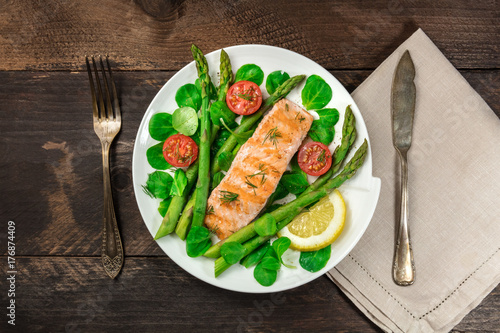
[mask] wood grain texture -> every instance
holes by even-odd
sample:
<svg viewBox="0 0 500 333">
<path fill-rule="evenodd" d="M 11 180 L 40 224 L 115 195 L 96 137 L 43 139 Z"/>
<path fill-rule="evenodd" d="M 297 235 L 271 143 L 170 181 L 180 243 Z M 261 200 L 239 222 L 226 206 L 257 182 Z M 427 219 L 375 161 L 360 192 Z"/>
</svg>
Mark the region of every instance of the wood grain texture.
<svg viewBox="0 0 500 333">
<path fill-rule="evenodd" d="M 403 41 L 420 26 L 457 68 L 500 68 L 500 8 L 497 1 L 412 1 L 408 0 L 338 1 L 267 0 L 211 1 L 177 0 L 94 1 L 50 0 L 36 2 L 27 0 L 6 1 L 0 3 L 0 70 L 72 70 L 83 69 L 85 54 L 109 53 L 116 60 L 119 68 L 133 70 L 177 70 L 190 61 L 189 46 L 194 42 L 205 52 L 236 44 L 267 44 L 283 47 L 300 53 L 316 61 L 327 69 L 374 69 Z"/>
<path fill-rule="evenodd" d="M 19 255 L 60 255 L 81 256 L 98 255 L 101 238 L 102 204 L 103 200 L 101 153 L 99 141 L 93 130 L 91 118 L 91 100 L 87 73 L 49 72 L 0 72 L 0 136 L 2 158 L 0 162 L 2 173 L 0 180 L 2 209 L 0 218 L 28 224 L 30 228 L 19 228 L 17 238 Z M 154 71 L 150 72 L 115 72 L 115 78 L 120 96 L 123 118 L 122 130 L 112 146 L 111 159 L 111 173 L 117 216 L 125 248 L 125 254 L 135 256 L 139 255 L 158 256 L 164 255 L 153 240 L 145 226 L 139 213 L 133 192 L 131 171 L 132 151 L 139 124 L 149 104 L 162 85 L 172 76 L 173 72 Z M 474 88 L 478 89 L 489 104 L 500 115 L 500 73 L 496 71 L 463 71 L 464 75 Z M 332 73 L 352 92 L 372 71 L 333 71 Z M 6 248 L 2 247 L 0 253 L 5 253 Z"/>
<path fill-rule="evenodd" d="M 222 290 L 207 284 L 187 274 L 168 258 L 129 258 L 117 280 L 111 280 L 103 275 L 99 257 L 66 258 L 42 257 L 30 258 L 18 256 L 18 273 L 16 300 L 18 306 L 15 332 L 128 332 L 132 327 L 139 328 L 141 332 L 365 332 L 382 332 L 368 321 L 361 312 L 351 305 L 345 296 L 327 277 L 323 276 L 308 284 L 288 291 L 272 294 L 245 294 Z M 500 287 L 498 287 L 455 328 L 453 332 L 495 332 L 500 326 L 500 319 L 497 314 L 500 306 Z M 0 321 L 0 332 L 14 331 L 4 321 Z M 6 259 L 2 256 L 0 266 L 4 271 Z M 3 291 L 6 283 L 2 278 L 0 285 Z"/>
<path fill-rule="evenodd" d="M 275 295 L 244 294 L 221 290 L 191 276 L 170 260 L 156 244 L 143 223 L 133 194 L 131 170 L 132 151 L 138 127 L 147 107 L 160 88 L 178 70 L 191 61 L 189 46 L 194 42 L 206 52 L 233 45 L 254 43 L 280 46 L 303 54 L 330 70 L 351 92 L 408 37 L 420 26 L 500 118 L 500 8 L 497 1 L 450 0 L 438 1 L 388 0 L 361 1 L 243 0 L 170 0 L 77 0 L 0 0 L 0 169 L 0 221 L 16 220 L 16 255 L 18 271 L 16 284 L 17 324 L 14 328 L 0 320 L 0 332 L 126 332 L 134 329 L 143 332 L 380 332 L 325 275 L 306 285 Z M 111 171 L 114 199 L 126 257 L 124 267 L 116 281 L 105 277 L 100 260 L 102 209 L 102 175 L 100 144 L 92 129 L 90 95 L 84 64 L 85 54 L 110 54 L 123 112 L 123 127 L 111 150 Z M 500 285 L 452 331 L 457 332 L 499 332 Z M 0 229 L 0 269 L 7 272 L 6 233 Z M 8 290 L 4 277 L 0 282 L 0 292 Z"/>
</svg>

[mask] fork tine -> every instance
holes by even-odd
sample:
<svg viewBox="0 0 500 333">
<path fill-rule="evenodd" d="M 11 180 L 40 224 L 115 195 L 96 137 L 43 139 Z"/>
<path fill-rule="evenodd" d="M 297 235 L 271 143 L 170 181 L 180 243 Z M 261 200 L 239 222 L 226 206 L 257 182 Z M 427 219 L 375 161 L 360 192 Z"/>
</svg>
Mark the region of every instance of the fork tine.
<svg viewBox="0 0 500 333">
<path fill-rule="evenodd" d="M 105 107 L 104 103 L 104 99 L 102 91 L 101 85 L 97 68 L 94 56 L 92 56 L 92 59 L 94 71 L 96 78 L 97 87 L 99 103 L 101 122 L 102 118 L 106 118 L 109 116 L 107 116 Z"/>
<path fill-rule="evenodd" d="M 106 55 L 106 61 L 109 75 L 110 79 L 113 96 L 113 103 L 116 120 L 121 123 L 121 112 L 119 104 L 118 99 L 116 88 L 112 74 L 112 73 L 108 58 L 108 55 Z"/>
<path fill-rule="evenodd" d="M 92 99 L 93 113 L 93 119 L 96 123 L 99 119 L 99 112 L 96 98 L 95 91 L 94 81 L 92 76 L 92 72 L 89 61 L 87 55 L 86 58 L 86 62 L 89 79 L 90 86 Z"/>
<path fill-rule="evenodd" d="M 113 108 L 111 102 L 111 98 L 108 85 L 108 81 L 106 75 L 106 70 L 103 63 L 101 54 L 99 57 L 102 73 L 106 96 L 106 104 L 108 119 L 112 119 L 115 120 L 115 117 L 113 112 Z"/>
</svg>

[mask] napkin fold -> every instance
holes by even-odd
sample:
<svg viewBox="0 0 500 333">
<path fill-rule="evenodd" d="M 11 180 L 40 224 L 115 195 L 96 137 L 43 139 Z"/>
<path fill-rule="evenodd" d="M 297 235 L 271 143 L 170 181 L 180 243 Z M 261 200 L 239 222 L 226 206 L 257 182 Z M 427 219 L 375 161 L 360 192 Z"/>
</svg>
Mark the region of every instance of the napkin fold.
<svg viewBox="0 0 500 333">
<path fill-rule="evenodd" d="M 381 194 L 374 216 L 366 232 L 351 253 L 327 274 L 355 304 L 377 325 L 387 332 L 448 332 L 488 294 L 500 281 L 500 120 L 420 28 L 371 74 L 352 94 L 364 118 L 370 136 L 373 161 L 373 175 L 382 179 Z M 391 86 L 395 68 L 405 50 L 409 50 L 416 69 L 415 85 L 417 93 L 412 146 L 408 154 L 409 172 L 409 225 L 416 269 L 416 279 L 413 285 L 405 287 L 397 286 L 392 279 L 392 264 L 397 221 L 399 221 L 400 163 L 392 142 L 391 111 L 390 106 Z"/>
</svg>

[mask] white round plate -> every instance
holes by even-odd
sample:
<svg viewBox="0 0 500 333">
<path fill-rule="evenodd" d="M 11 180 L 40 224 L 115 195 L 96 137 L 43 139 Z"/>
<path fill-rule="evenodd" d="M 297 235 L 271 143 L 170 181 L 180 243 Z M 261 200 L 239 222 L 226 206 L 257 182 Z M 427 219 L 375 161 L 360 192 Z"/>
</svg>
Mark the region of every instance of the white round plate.
<svg viewBox="0 0 500 333">
<path fill-rule="evenodd" d="M 301 268 L 298 261 L 300 252 L 289 250 L 284 255 L 285 262 L 298 267 L 294 269 L 283 267 L 279 271 L 277 281 L 270 287 L 261 286 L 253 277 L 253 268 L 247 269 L 238 264 L 234 265 L 216 279 L 214 275 L 214 260 L 205 257 L 191 258 L 187 256 L 184 243 L 174 233 L 158 240 L 158 244 L 170 258 L 186 271 L 207 283 L 229 290 L 251 293 L 262 293 L 282 291 L 302 285 L 324 274 L 342 260 L 352 249 L 362 236 L 372 217 L 378 200 L 380 189 L 380 179 L 372 177 L 372 159 L 370 150 L 363 165 L 354 177 L 339 188 L 347 204 L 346 225 L 342 234 L 332 245 L 331 257 L 325 268 L 315 273 L 311 273 Z M 255 64 L 261 67 L 266 76 L 276 70 L 284 70 L 291 76 L 304 74 L 308 76 L 314 74 L 321 76 L 332 88 L 333 98 L 326 107 L 335 108 L 340 111 L 340 118 L 335 128 L 335 138 L 330 147 L 332 151 L 340 143 L 344 111 L 349 104 L 356 118 L 357 139 L 348 159 L 368 135 L 361 113 L 348 92 L 328 71 L 313 61 L 297 53 L 281 48 L 262 45 L 241 45 L 229 47 L 224 49 L 229 55 L 234 72 L 244 64 Z M 162 87 L 149 106 L 139 127 L 134 147 L 132 165 L 133 184 L 136 198 L 143 219 L 152 236 L 156 233 L 163 219 L 157 211 L 159 200 L 152 199 L 143 192 L 141 186 L 146 183 L 148 174 L 154 171 L 147 162 L 146 155 L 147 149 L 158 142 L 149 136 L 148 125 L 152 115 L 161 112 L 173 112 L 177 107 L 174 97 L 178 88 L 187 83 L 194 83 L 197 77 L 196 63 L 192 62 L 177 73 Z M 220 54 L 220 49 L 206 55 L 212 79 L 217 86 Z M 306 80 L 286 97 L 301 106 L 300 93 Z M 265 97 L 265 78 L 261 88 Z M 186 57 L 191 53 L 186 49 Z"/>
</svg>

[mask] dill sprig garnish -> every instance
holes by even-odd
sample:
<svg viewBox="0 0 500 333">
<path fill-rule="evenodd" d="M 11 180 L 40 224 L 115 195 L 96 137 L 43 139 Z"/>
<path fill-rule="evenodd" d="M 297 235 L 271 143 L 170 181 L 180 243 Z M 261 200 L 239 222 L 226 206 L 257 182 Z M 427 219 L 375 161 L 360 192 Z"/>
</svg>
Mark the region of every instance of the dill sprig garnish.
<svg viewBox="0 0 500 333">
<path fill-rule="evenodd" d="M 305 120 L 305 117 L 301 116 L 299 119 L 298 116 L 300 115 L 300 111 L 299 113 L 298 111 L 295 117 L 296 120 L 298 117 L 299 122 L 301 122 Z"/>
<path fill-rule="evenodd" d="M 245 177 L 252 178 L 257 176 L 261 176 L 261 181 L 260 183 L 261 185 L 266 181 L 267 171 L 268 170 L 263 163 L 260 163 L 259 166 L 259 172 L 249 175 L 248 175 Z"/>
<path fill-rule="evenodd" d="M 262 145 L 269 139 L 270 142 L 277 148 L 278 137 L 279 138 L 283 137 L 281 136 L 283 135 L 279 132 L 277 127 L 272 128 L 274 129 L 269 130 L 265 137 L 265 138 L 262 143 Z"/>
<path fill-rule="evenodd" d="M 243 93 L 241 93 L 237 94 L 238 97 L 248 101 L 251 101 L 254 97 L 253 93 L 256 91 L 252 87 L 247 90 L 243 91 Z"/>
<path fill-rule="evenodd" d="M 218 231 L 219 227 L 218 225 L 210 229 L 209 230 L 211 234 L 214 234 Z"/>
<path fill-rule="evenodd" d="M 263 185 L 267 179 L 267 170 L 268 170 L 263 163 L 259 163 L 259 172 L 245 176 L 245 183 L 250 186 L 253 190 L 255 195 L 256 195 L 256 191 L 254 190 L 258 187 L 255 184 L 251 182 L 251 178 L 252 179 L 257 176 L 261 176 L 261 178 L 259 186 Z"/>
<path fill-rule="evenodd" d="M 252 95 L 248 94 L 238 94 L 237 96 L 241 98 L 242 99 L 249 101 L 251 101 L 253 97 Z"/>
<path fill-rule="evenodd" d="M 156 198 L 155 196 L 148 187 L 147 185 L 141 185 L 142 188 L 144 193 L 150 197 L 154 199 L 155 198 Z"/>
<path fill-rule="evenodd" d="M 317 156 L 317 161 L 320 162 L 324 162 L 325 160 L 325 156 L 326 152 L 327 151 L 323 150 L 322 151 L 318 157 Z"/>
<path fill-rule="evenodd" d="M 227 204 L 239 199 L 238 198 L 239 194 L 228 191 L 220 191 L 221 195 L 220 200 L 221 200 L 223 204 Z"/>
<path fill-rule="evenodd" d="M 249 176 L 245 176 L 245 183 L 253 189 L 254 193 L 254 195 L 256 195 L 256 191 L 254 190 L 258 187 L 254 184 L 247 178 Z"/>
<path fill-rule="evenodd" d="M 207 207 L 206 214 L 206 215 L 210 215 L 214 214 L 214 209 L 212 205 L 210 205 Z"/>
<path fill-rule="evenodd" d="M 179 142 L 177 142 L 175 151 L 174 155 L 177 159 L 177 161 L 181 163 L 185 163 L 187 160 L 190 165 L 192 160 L 194 157 L 192 153 L 190 156 L 182 156 L 180 152 L 180 149 Z"/>
</svg>

